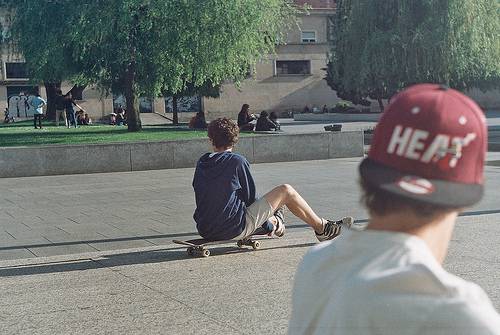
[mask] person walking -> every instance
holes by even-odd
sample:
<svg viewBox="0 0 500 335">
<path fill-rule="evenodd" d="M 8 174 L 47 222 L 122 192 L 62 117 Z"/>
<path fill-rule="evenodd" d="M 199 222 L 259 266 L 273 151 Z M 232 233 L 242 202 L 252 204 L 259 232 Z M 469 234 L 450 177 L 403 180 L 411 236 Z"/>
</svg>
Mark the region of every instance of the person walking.
<svg viewBox="0 0 500 335">
<path fill-rule="evenodd" d="M 37 128 L 42 129 L 42 118 L 44 114 L 43 107 L 46 106 L 46 101 L 42 98 L 41 97 L 39 93 L 36 93 L 35 97 L 30 101 L 31 105 L 35 108 L 34 115 L 34 128 L 37 129 Z M 37 121 L 38 119 L 38 123 L 39 127 L 37 127 Z"/>
<path fill-rule="evenodd" d="M 458 214 L 481 200 L 484 190 L 483 168 L 487 146 L 487 129 L 484 114 L 474 101 L 457 91 L 435 84 L 419 84 L 406 89 L 391 99 L 375 130 L 368 157 L 363 160 L 359 168 L 362 200 L 369 212 L 369 222 L 366 230 L 360 231 L 349 230 L 335 244 L 326 243 L 312 249 L 304 258 L 296 274 L 293 292 L 293 309 L 288 334 L 385 335 L 500 335 L 500 317 L 485 293 L 478 285 L 464 280 L 446 271 L 443 266 Z"/>
</svg>

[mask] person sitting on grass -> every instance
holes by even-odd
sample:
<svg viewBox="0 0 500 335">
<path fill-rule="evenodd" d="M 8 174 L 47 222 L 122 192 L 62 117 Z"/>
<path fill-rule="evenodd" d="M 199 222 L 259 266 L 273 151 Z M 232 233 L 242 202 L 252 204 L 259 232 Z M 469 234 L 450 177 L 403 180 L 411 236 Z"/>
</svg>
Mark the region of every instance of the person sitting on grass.
<svg viewBox="0 0 500 335">
<path fill-rule="evenodd" d="M 250 123 L 258 118 L 254 115 L 255 114 L 250 113 L 250 108 L 248 104 L 243 104 L 241 109 L 238 115 L 238 119 L 237 124 L 240 130 L 243 131 L 253 131 L 254 129 L 254 123 Z"/>
<path fill-rule="evenodd" d="M 116 125 L 116 118 L 117 114 L 115 112 L 111 112 L 110 115 L 110 123 L 108 124 L 112 125 Z"/>
<path fill-rule="evenodd" d="M 269 119 L 274 123 L 276 127 L 275 129 L 276 131 L 280 131 L 280 122 L 278 121 L 278 117 L 277 113 L 273 111 L 269 115 Z"/>
<path fill-rule="evenodd" d="M 124 126 L 127 125 L 126 117 L 126 113 L 125 109 L 124 109 L 120 107 L 120 108 L 117 109 L 116 118 L 116 125 L 120 126 Z"/>
<path fill-rule="evenodd" d="M 256 123 L 255 130 L 256 131 L 266 131 L 277 130 L 277 126 L 269 117 L 269 116 L 268 112 L 264 111 L 262 111 Z"/>
<path fill-rule="evenodd" d="M 82 125 L 86 124 L 83 122 L 85 122 L 84 117 L 84 112 L 81 110 L 76 112 L 77 118 L 77 123 L 78 125 Z"/>
<path fill-rule="evenodd" d="M 338 221 L 334 221 L 319 217 L 292 186 L 285 184 L 276 187 L 260 198 L 256 198 L 256 188 L 250 169 L 249 163 L 245 157 L 232 152 L 234 145 L 238 142 L 239 128 L 234 122 L 226 118 L 218 118 L 210 123 L 208 127 L 208 136 L 213 148 L 213 152 L 204 154 L 197 163 L 192 184 L 195 192 L 196 208 L 193 216 L 199 234 L 205 239 L 216 240 L 242 239 L 252 235 L 257 229 L 262 227 L 270 234 L 280 237 L 285 234 L 284 215 L 285 206 L 296 216 L 312 227 L 319 241 L 331 240 L 340 234 L 341 224 L 350 226 L 354 221 L 352 217 L 346 217 Z"/>
<path fill-rule="evenodd" d="M 92 125 L 92 120 L 89 116 L 88 113 L 85 113 L 84 116 L 84 124 L 87 125 Z"/>
<path fill-rule="evenodd" d="M 198 111 L 195 116 L 192 117 L 189 123 L 189 128 L 192 129 L 206 129 L 207 127 L 207 125 L 204 113 L 203 111 Z"/>
</svg>

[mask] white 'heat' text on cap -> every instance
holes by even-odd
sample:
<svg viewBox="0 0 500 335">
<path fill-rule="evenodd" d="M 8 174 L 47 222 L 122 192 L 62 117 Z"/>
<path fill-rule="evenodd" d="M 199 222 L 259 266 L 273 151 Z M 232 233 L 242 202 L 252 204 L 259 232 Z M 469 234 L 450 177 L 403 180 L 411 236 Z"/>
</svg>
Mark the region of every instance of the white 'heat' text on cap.
<svg viewBox="0 0 500 335">
<path fill-rule="evenodd" d="M 394 129 L 391 139 L 387 148 L 388 154 L 395 154 L 410 159 L 420 161 L 424 163 L 435 162 L 449 154 L 451 154 L 450 167 L 455 167 L 458 160 L 462 155 L 462 148 L 467 146 L 478 136 L 474 133 L 470 133 L 465 137 L 450 137 L 449 135 L 439 134 L 435 136 L 430 144 L 426 148 L 426 141 L 430 135 L 428 131 L 397 125 Z"/>
</svg>

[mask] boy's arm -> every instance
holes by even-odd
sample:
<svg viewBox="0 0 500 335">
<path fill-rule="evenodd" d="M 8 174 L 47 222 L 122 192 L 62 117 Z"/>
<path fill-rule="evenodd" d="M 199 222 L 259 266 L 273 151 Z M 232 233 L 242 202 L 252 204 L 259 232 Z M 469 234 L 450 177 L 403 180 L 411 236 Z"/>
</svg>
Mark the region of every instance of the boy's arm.
<svg viewBox="0 0 500 335">
<path fill-rule="evenodd" d="M 254 181 L 250 171 L 250 167 L 249 162 L 245 160 L 238 168 L 238 177 L 241 188 L 241 194 L 246 205 L 246 206 L 250 206 L 255 200 L 256 193 L 256 189 Z"/>
<path fill-rule="evenodd" d="M 72 101 L 73 105 L 80 109 L 81 110 L 85 112 L 86 112 L 81 106 L 76 103 L 77 102 Z"/>
</svg>

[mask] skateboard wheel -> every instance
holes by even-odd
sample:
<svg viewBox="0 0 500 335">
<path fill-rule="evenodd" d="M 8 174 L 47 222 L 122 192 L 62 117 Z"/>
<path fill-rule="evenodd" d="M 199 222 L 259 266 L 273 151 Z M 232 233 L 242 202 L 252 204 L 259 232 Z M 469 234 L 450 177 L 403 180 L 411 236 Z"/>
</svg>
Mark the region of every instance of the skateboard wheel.
<svg viewBox="0 0 500 335">
<path fill-rule="evenodd" d="M 187 253 L 189 256 L 193 256 L 194 255 L 194 251 L 192 247 L 188 247 L 190 248 L 187 248 Z"/>
<path fill-rule="evenodd" d="M 260 245 L 260 242 L 258 241 L 253 241 L 251 246 L 253 246 L 251 247 L 255 250 L 259 249 Z"/>
<path fill-rule="evenodd" d="M 206 257 L 210 256 L 210 251 L 207 249 L 205 249 L 201 251 L 201 255 L 204 257 Z"/>
</svg>

